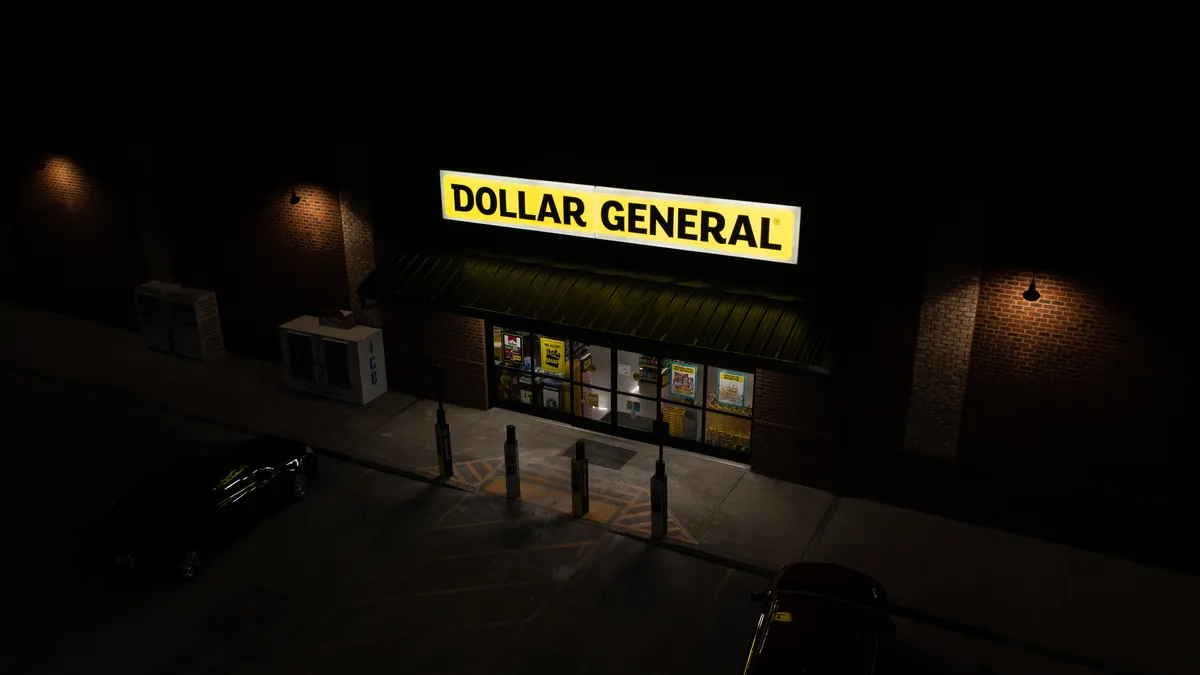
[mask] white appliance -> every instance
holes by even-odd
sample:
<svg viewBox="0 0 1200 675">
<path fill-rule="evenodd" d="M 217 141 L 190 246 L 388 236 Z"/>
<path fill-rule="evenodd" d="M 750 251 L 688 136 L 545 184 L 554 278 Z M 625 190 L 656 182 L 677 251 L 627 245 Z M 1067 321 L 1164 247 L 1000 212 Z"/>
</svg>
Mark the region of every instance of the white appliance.
<svg viewBox="0 0 1200 675">
<path fill-rule="evenodd" d="M 149 348 L 170 353 L 174 351 L 172 333 L 170 305 L 167 299 L 167 294 L 181 290 L 180 285 L 157 281 L 151 281 L 134 288 L 134 297 L 138 324 Z"/>
<path fill-rule="evenodd" d="M 210 360 L 225 353 L 222 331 L 215 292 L 186 287 L 165 293 L 170 306 L 172 349 L 177 354 L 203 360 Z"/>
<path fill-rule="evenodd" d="M 355 404 L 366 404 L 387 391 L 386 371 L 381 329 L 361 325 L 346 329 L 320 325 L 318 317 L 305 315 L 281 325 L 280 334 L 282 357 L 286 385 L 290 388 Z"/>
</svg>

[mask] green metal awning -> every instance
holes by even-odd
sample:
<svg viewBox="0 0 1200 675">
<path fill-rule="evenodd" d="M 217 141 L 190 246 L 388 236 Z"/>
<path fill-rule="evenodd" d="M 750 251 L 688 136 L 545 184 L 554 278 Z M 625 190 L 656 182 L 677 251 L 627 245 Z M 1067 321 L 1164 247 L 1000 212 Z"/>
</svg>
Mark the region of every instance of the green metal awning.
<svg viewBox="0 0 1200 675">
<path fill-rule="evenodd" d="M 672 346 L 671 355 L 724 358 L 726 363 L 828 373 L 833 359 L 830 341 L 801 302 L 613 275 L 479 255 L 410 251 L 397 256 L 378 268 L 357 289 L 364 300 L 414 302 L 491 320 L 500 325 L 509 319 L 514 328 L 551 329 L 567 336 L 619 339 L 630 347 L 653 342 Z"/>
</svg>

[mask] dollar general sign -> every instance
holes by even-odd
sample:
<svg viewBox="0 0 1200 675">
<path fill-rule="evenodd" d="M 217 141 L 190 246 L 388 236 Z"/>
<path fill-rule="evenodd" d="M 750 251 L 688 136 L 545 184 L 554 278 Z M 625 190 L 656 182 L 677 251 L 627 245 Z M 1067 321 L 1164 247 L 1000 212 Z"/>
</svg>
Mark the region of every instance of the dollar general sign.
<svg viewBox="0 0 1200 675">
<path fill-rule="evenodd" d="M 800 222 L 800 207 L 658 193 L 448 171 L 441 171 L 442 217 L 453 220 L 738 257 L 791 264 L 796 264 Z"/>
</svg>

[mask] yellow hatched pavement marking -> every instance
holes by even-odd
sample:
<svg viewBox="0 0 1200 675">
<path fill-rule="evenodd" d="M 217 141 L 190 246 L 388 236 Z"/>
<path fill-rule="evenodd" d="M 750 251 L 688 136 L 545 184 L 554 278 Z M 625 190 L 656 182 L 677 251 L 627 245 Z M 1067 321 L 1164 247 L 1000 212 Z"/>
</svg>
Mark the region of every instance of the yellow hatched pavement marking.
<svg viewBox="0 0 1200 675">
<path fill-rule="evenodd" d="M 651 516 L 652 512 L 651 505 L 647 499 L 629 505 L 615 520 L 612 524 L 641 534 L 652 534 Z M 678 522 L 668 511 L 667 532 L 667 538 L 693 544 L 698 543 Z"/>
<path fill-rule="evenodd" d="M 520 499 L 523 501 L 535 501 L 543 498 L 551 491 L 535 482 L 522 480 L 521 485 L 521 495 Z M 486 492 L 497 495 L 506 496 L 507 492 L 506 480 L 504 476 L 498 476 L 490 481 L 484 489 Z"/>
<path fill-rule="evenodd" d="M 485 459 L 454 463 L 454 477 L 450 481 L 472 487 L 476 487 L 482 483 L 494 472 L 503 465 L 503 459 Z M 417 470 L 432 476 L 437 476 L 439 471 L 437 466 L 421 468 Z"/>
</svg>

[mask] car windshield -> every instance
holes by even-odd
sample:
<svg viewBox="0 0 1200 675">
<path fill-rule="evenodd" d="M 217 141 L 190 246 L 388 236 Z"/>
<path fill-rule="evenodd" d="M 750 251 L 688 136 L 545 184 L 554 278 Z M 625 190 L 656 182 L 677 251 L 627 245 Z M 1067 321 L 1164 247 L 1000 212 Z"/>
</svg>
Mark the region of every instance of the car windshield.
<svg viewBox="0 0 1200 675">
<path fill-rule="evenodd" d="M 138 485 L 130 494 L 129 501 L 149 505 L 179 504 L 207 497 L 215 486 L 236 467 L 227 460 L 217 456 L 192 456 L 177 461 L 152 475 Z"/>
</svg>

